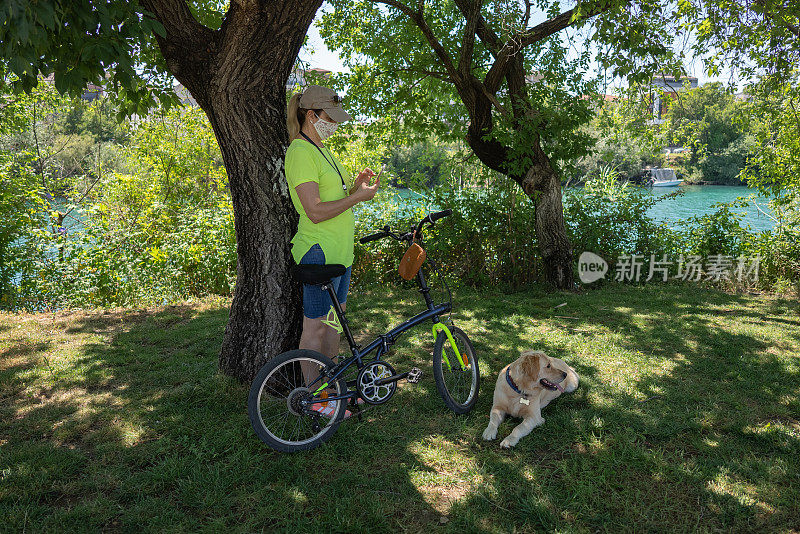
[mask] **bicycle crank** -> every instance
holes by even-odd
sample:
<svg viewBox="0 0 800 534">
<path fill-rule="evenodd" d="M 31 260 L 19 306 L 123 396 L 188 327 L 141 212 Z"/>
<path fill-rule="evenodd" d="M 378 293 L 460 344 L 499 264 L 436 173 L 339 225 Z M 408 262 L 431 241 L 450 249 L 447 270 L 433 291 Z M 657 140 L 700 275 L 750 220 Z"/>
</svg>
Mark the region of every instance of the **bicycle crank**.
<svg viewBox="0 0 800 534">
<path fill-rule="evenodd" d="M 418 368 L 415 367 L 410 370 L 399 374 L 382 378 L 375 383 L 378 385 L 382 385 L 391 383 L 395 383 L 401 379 L 405 379 L 411 383 L 418 383 L 422 376 L 422 371 Z"/>
<path fill-rule="evenodd" d="M 386 362 L 376 360 L 364 366 L 358 374 L 356 386 L 359 393 L 366 403 L 373 405 L 382 404 L 388 401 L 393 395 L 396 389 L 396 380 L 386 380 L 392 378 L 395 374 L 395 370 Z"/>
</svg>

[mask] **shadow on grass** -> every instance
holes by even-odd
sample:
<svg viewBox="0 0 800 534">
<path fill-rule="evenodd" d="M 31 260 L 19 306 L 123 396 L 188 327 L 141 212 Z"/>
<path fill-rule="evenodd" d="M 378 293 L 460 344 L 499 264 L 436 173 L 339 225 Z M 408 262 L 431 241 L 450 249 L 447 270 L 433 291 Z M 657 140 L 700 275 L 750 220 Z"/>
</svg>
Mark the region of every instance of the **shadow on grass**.
<svg viewBox="0 0 800 534">
<path fill-rule="evenodd" d="M 246 414 L 247 387 L 217 373 L 217 356 L 228 310 L 180 306 L 161 310 L 90 314 L 64 321 L 64 331 L 89 340 L 69 362 L 41 363 L 34 354 L 52 349 L 46 342 L 18 355 L 30 358 L 0 370 L 3 397 L 0 455 L 5 490 L 0 495 L 0 508 L 12 528 L 57 529 L 79 522 L 88 530 L 233 528 L 237 530 L 428 530 L 445 516 L 442 531 L 577 530 L 733 530 L 796 528 L 798 490 L 794 476 L 798 469 L 800 369 L 782 353 L 795 347 L 793 333 L 778 335 L 764 329 L 765 320 L 785 329 L 787 305 L 712 292 L 667 290 L 612 289 L 581 295 L 536 292 L 480 297 L 465 290 L 455 318 L 474 340 L 484 376 L 479 403 L 470 415 L 457 418 L 444 409 L 430 374 L 419 384 L 402 386 L 392 401 L 342 425 L 327 445 L 307 453 L 284 455 L 272 452 L 256 439 Z M 496 442 L 482 442 L 497 371 L 527 348 L 538 348 L 568 361 L 582 377 L 580 389 L 555 401 L 543 412 L 548 421 L 508 452 L 497 445 L 519 420 L 503 423 Z M 418 310 L 417 295 L 402 298 L 373 291 L 348 298 L 348 315 L 361 343 Z M 430 331 L 399 342 L 388 359 L 400 371 L 412 363 L 430 371 Z"/>
<path fill-rule="evenodd" d="M 587 329 L 595 336 L 606 330 L 618 337 L 615 346 L 640 357 L 638 362 L 622 361 L 614 373 L 613 353 L 600 360 L 613 370 L 600 376 L 579 365 L 587 357 L 562 350 L 554 352 L 577 367 L 586 396 L 565 396 L 546 409 L 547 424 L 524 439 L 512 454 L 494 450 L 480 456 L 488 483 L 470 493 L 451 510 L 461 529 L 489 530 L 497 506 L 510 523 L 524 529 L 555 529 L 567 523 L 576 528 L 652 530 L 795 529 L 800 512 L 795 476 L 800 452 L 800 423 L 796 418 L 800 388 L 800 364 L 793 356 L 797 346 L 784 342 L 784 357 L 769 352 L 775 347 L 754 328 L 731 332 L 731 324 L 721 327 L 708 307 L 745 305 L 749 299 L 711 291 L 689 294 L 673 288 L 662 295 L 646 290 L 635 300 L 636 292 L 622 290 L 585 311 L 572 306 L 570 328 L 573 334 Z M 776 300 L 756 310 L 736 309 L 737 317 L 769 322 L 768 315 L 788 312 L 789 302 Z M 498 440 L 508 433 L 516 422 L 502 426 Z M 582 297 L 565 296 L 570 304 L 581 302 Z M 635 368 L 653 367 L 645 374 Z M 602 354 L 604 347 L 594 346 L 595 351 Z"/>
<path fill-rule="evenodd" d="M 38 387 L 26 394 L 23 381 L 4 391 L 1 453 L 5 490 L 0 496 L 0 507 L 11 528 L 61 529 L 79 519 L 84 529 L 195 529 L 208 525 L 228 525 L 247 531 L 264 529 L 293 531 L 336 528 L 353 531 L 392 527 L 400 520 L 416 526 L 438 522 L 439 514 L 424 501 L 404 473 L 407 466 L 419 464 L 401 441 L 391 440 L 377 447 L 374 436 L 362 442 L 369 454 L 353 453 L 347 437 L 353 426 L 344 425 L 330 445 L 305 454 L 287 455 L 274 453 L 256 438 L 247 417 L 247 387 L 217 373 L 217 353 L 228 310 L 197 311 L 190 306 L 169 308 L 157 313 L 135 312 L 130 317 L 100 314 L 70 321 L 63 328 L 72 335 L 103 335 L 103 341 L 86 344 L 65 369 L 36 366 Z M 31 365 L 6 367 L 0 376 L 5 382 Z M 394 512 L 386 512 L 397 499 L 404 504 Z M 353 492 L 374 498 L 352 500 Z M 407 439 L 421 439 L 419 427 Z M 365 421 L 361 428 L 378 427 Z"/>
</svg>

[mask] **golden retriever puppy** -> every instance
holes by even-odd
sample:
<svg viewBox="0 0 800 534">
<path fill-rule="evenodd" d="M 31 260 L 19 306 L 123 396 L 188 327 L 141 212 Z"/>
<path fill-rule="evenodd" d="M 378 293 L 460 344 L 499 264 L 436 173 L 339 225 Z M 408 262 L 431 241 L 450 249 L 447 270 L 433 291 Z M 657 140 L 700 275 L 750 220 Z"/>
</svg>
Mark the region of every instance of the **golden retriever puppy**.
<svg viewBox="0 0 800 534">
<path fill-rule="evenodd" d="M 522 353 L 519 358 L 501 370 L 496 383 L 489 424 L 483 433 L 483 439 L 492 440 L 496 438 L 498 427 L 507 415 L 524 418 L 522 422 L 499 444 L 503 449 L 515 446 L 520 439 L 545 422 L 540 411 L 562 393 L 572 392 L 578 387 L 578 374 L 562 360 L 547 356 L 544 352 L 529 350 Z"/>
</svg>

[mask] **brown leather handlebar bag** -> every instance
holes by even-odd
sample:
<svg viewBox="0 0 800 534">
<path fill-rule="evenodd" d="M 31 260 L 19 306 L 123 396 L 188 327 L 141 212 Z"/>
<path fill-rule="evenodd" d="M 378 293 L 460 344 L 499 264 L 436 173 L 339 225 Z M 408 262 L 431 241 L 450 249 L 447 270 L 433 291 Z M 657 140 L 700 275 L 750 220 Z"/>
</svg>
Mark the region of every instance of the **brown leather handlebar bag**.
<svg viewBox="0 0 800 534">
<path fill-rule="evenodd" d="M 421 267 L 426 258 L 426 252 L 418 243 L 412 243 L 412 244 L 401 259 L 398 270 L 401 277 L 406 280 L 410 280 L 414 278 Z"/>
</svg>

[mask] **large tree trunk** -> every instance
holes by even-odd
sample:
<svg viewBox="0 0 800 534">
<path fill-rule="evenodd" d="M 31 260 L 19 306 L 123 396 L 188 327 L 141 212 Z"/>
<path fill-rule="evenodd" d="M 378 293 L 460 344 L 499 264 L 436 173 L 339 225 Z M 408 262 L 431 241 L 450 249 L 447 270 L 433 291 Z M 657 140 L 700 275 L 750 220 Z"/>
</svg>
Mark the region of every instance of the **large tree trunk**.
<svg viewBox="0 0 800 534">
<path fill-rule="evenodd" d="M 543 259 L 546 280 L 553 286 L 560 289 L 574 289 L 574 274 L 572 248 L 566 233 L 563 213 L 562 194 L 560 180 L 548 161 L 540 161 L 530 167 L 520 184 L 526 194 L 535 204 L 535 227 L 538 246 Z"/>
<path fill-rule="evenodd" d="M 296 347 L 299 340 L 302 313 L 299 288 L 288 270 L 292 262 L 289 242 L 297 226 L 297 215 L 291 203 L 283 171 L 283 161 L 287 136 L 285 132 L 285 89 L 282 82 L 278 87 L 262 88 L 252 94 L 234 92 L 215 99 L 209 116 L 221 148 L 227 171 L 234 210 L 237 241 L 237 281 L 220 355 L 220 369 L 227 374 L 249 382 L 265 361 L 275 355 Z"/>
<path fill-rule="evenodd" d="M 302 325 L 299 286 L 288 273 L 291 260 L 289 241 L 296 229 L 297 217 L 291 202 L 283 168 L 283 161 L 288 138 L 285 125 L 286 107 L 286 83 L 305 35 L 321 2 L 316 0 L 233 0 L 219 30 L 210 30 L 195 20 L 184 0 L 143 0 L 143 4 L 165 26 L 166 36 L 157 36 L 159 46 L 172 73 L 191 93 L 208 116 L 220 146 L 228 176 L 234 211 L 237 242 L 237 281 L 219 360 L 222 371 L 243 381 L 250 381 L 264 362 L 275 355 L 297 346 Z"/>
</svg>

